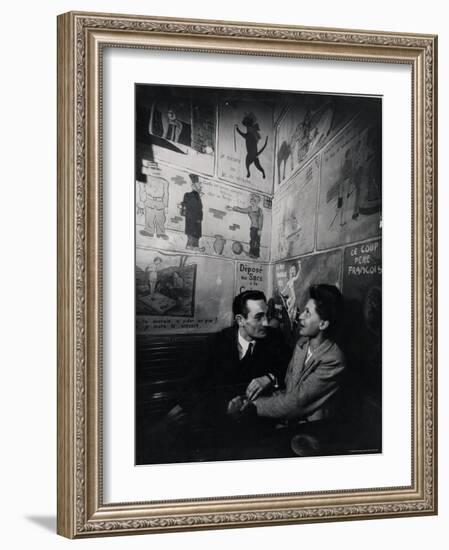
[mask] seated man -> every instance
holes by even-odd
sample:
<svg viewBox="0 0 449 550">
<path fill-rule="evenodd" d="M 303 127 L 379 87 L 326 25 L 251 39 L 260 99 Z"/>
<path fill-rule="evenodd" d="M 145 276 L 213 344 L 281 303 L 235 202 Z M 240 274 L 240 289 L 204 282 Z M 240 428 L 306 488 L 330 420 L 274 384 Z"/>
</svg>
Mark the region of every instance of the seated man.
<svg viewBox="0 0 449 550">
<path fill-rule="evenodd" d="M 244 395 L 238 396 L 231 400 L 228 406 L 228 414 L 236 419 L 246 416 L 288 420 L 297 432 L 299 426 L 305 434 L 310 434 L 312 426 L 317 428 L 318 440 L 312 433 L 312 440 L 308 443 L 317 453 L 320 440 L 324 440 L 328 437 L 332 419 L 337 415 L 342 377 L 345 367 L 344 356 L 333 338 L 341 313 L 343 300 L 340 291 L 334 286 L 322 284 L 310 287 L 310 297 L 299 319 L 299 339 L 285 377 L 285 389 L 275 391 L 269 396 L 258 396 L 256 387 L 251 381 Z M 300 445 L 301 440 L 293 437 L 292 444 L 293 450 Z M 302 454 L 298 447 L 297 454 Z"/>
<path fill-rule="evenodd" d="M 210 423 L 216 423 L 226 419 L 226 411 L 229 400 L 238 393 L 244 393 L 250 382 L 254 398 L 265 393 L 270 393 L 282 383 L 291 354 L 291 351 L 284 341 L 281 332 L 269 326 L 266 315 L 267 311 L 267 302 L 263 291 L 243 291 L 233 299 L 234 325 L 221 331 L 213 336 L 209 343 L 208 360 L 204 362 L 203 370 L 195 373 L 189 382 L 187 391 L 183 390 L 180 400 L 184 409 L 193 408 Z"/>
<path fill-rule="evenodd" d="M 283 340 L 281 333 L 268 325 L 267 316 L 267 302 L 264 293 L 260 291 L 245 291 L 234 298 L 233 304 L 234 326 L 223 330 L 217 334 L 213 340 L 210 355 L 209 372 L 206 378 L 218 394 L 215 399 L 223 405 L 225 411 L 229 398 L 235 395 L 236 390 L 245 391 L 249 383 L 252 382 L 252 395 L 256 397 L 269 390 L 271 392 L 284 378 L 286 369 L 291 353 Z"/>
<path fill-rule="evenodd" d="M 192 448 L 210 448 L 207 452 L 218 457 L 234 458 L 233 452 L 239 452 L 238 437 L 235 428 L 226 413 L 229 400 L 237 394 L 245 392 L 246 388 L 251 385 L 253 397 L 271 393 L 282 383 L 291 354 L 290 348 L 285 344 L 281 332 L 269 326 L 267 319 L 267 302 L 263 291 L 244 291 L 233 299 L 234 325 L 219 332 L 211 338 L 206 360 L 201 362 L 203 366 L 200 371 L 195 373 L 179 391 L 178 404 L 172 408 L 157 430 L 172 446 L 183 447 L 181 454 L 191 452 Z"/>
</svg>

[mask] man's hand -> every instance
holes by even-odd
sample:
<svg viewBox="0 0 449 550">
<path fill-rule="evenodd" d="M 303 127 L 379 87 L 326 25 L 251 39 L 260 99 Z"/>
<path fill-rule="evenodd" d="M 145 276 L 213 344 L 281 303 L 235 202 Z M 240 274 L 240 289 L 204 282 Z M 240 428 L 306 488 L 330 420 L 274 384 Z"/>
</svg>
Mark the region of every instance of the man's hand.
<svg viewBox="0 0 449 550">
<path fill-rule="evenodd" d="M 241 411 L 245 405 L 247 401 L 247 399 L 243 396 L 236 396 L 228 403 L 227 412 L 227 414 L 236 420 L 240 417 L 241 413 Z"/>
<path fill-rule="evenodd" d="M 266 375 L 261 377 L 253 379 L 249 384 L 246 390 L 246 396 L 249 400 L 253 400 L 257 398 L 264 390 L 270 386 L 272 382 L 270 378 Z"/>
<path fill-rule="evenodd" d="M 243 417 L 247 417 L 257 412 L 254 404 L 244 396 L 236 396 L 228 403 L 227 414 L 237 421 L 241 420 Z"/>
</svg>

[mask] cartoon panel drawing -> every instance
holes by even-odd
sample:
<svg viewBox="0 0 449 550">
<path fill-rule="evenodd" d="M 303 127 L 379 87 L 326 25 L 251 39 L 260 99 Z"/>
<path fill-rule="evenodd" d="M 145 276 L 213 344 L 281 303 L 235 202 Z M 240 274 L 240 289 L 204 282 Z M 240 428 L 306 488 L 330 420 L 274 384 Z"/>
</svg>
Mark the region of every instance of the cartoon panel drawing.
<svg viewBox="0 0 449 550">
<path fill-rule="evenodd" d="M 307 300 L 307 292 L 310 285 L 322 283 L 333 284 L 340 288 L 341 253 L 340 250 L 322 254 L 317 254 L 274 264 L 273 269 L 273 283 L 272 296 L 269 304 L 271 317 L 275 319 L 273 325 L 281 327 L 288 340 L 294 342 L 297 337 L 296 331 L 299 315 L 304 307 Z"/>
<path fill-rule="evenodd" d="M 342 255 L 340 250 L 330 252 L 312 255 L 301 258 L 301 278 L 295 283 L 296 301 L 299 312 L 303 309 L 307 300 L 307 290 L 311 285 L 323 283 L 334 285 L 341 289 L 341 284 L 340 275 L 341 271 Z"/>
<path fill-rule="evenodd" d="M 315 221 L 315 207 L 317 198 L 319 178 L 319 166 L 318 161 L 314 160 L 277 191 L 273 201 L 272 224 L 272 260 L 275 261 L 301 255 L 313 251 L 314 245 Z"/>
<path fill-rule="evenodd" d="M 333 96 L 305 94 L 297 94 L 285 113 L 277 129 L 276 162 L 276 187 L 281 184 L 303 165 L 317 152 L 325 146 L 341 128 L 360 112 L 364 110 L 366 98 L 345 98 Z"/>
<path fill-rule="evenodd" d="M 206 174 L 212 175 L 214 171 L 215 153 L 215 134 L 216 102 L 215 97 L 212 93 L 203 94 L 198 90 L 182 87 L 173 87 L 155 86 L 139 84 L 136 88 L 136 150 L 139 164 L 142 160 L 171 163 Z"/>
<path fill-rule="evenodd" d="M 380 119 L 374 111 L 371 116 L 365 115 L 353 123 L 330 144 L 323 153 L 322 160 L 318 231 L 318 248 L 323 249 L 380 235 L 381 229 L 382 185 L 381 179 Z"/>
<path fill-rule="evenodd" d="M 235 212 L 239 212 L 243 214 L 247 214 L 250 220 L 249 251 L 248 255 L 252 258 L 260 258 L 260 242 L 262 231 L 264 218 L 262 209 L 259 205 L 261 198 L 258 194 L 251 194 L 248 207 L 233 206 L 227 205 L 227 210 Z"/>
<path fill-rule="evenodd" d="M 178 265 L 172 265 L 165 256 L 155 255 L 145 267 L 136 266 L 136 311 L 137 315 L 181 317 L 191 317 L 194 313 L 196 266 L 195 264 L 184 266 L 185 260 L 182 256 Z"/>
<path fill-rule="evenodd" d="M 238 124 L 233 125 L 235 130 L 245 141 L 246 149 L 245 165 L 247 172 L 246 177 L 251 178 L 250 166 L 253 164 L 262 175 L 263 179 L 265 179 L 265 172 L 259 160 L 259 157 L 267 146 L 268 140 L 268 134 L 265 138 L 264 144 L 259 149 L 259 143 L 261 139 L 260 129 L 255 115 L 252 112 L 245 114 L 242 120 L 242 124 L 246 129 L 245 133 L 241 130 Z"/>
<path fill-rule="evenodd" d="M 164 240 L 167 240 L 165 225 L 169 198 L 169 186 L 168 181 L 161 176 L 161 170 L 155 162 L 144 160 L 142 162 L 142 173 L 145 178 L 144 182 L 140 181 L 139 184 L 137 209 L 139 214 L 144 214 L 145 222 L 145 226 L 142 232 L 143 235 L 151 237 L 155 236 Z"/>
<path fill-rule="evenodd" d="M 331 96 L 308 96 L 298 95 L 296 102 L 290 106 L 278 128 L 276 158 L 276 182 L 278 186 L 283 182 L 303 164 L 307 161 L 311 154 L 327 141 L 334 120 L 335 102 Z"/>
<path fill-rule="evenodd" d="M 194 173 L 190 173 L 152 162 L 142 161 L 141 177 L 136 182 L 136 240 L 139 247 L 152 248 L 232 258 L 241 260 L 248 259 L 268 261 L 271 229 L 271 202 L 267 197 L 241 189 L 229 186 L 223 183 Z"/>
<path fill-rule="evenodd" d="M 296 337 L 298 311 L 296 303 L 296 298 L 295 283 L 300 284 L 302 273 L 301 259 L 292 262 L 278 263 L 273 266 L 273 288 L 271 293 L 271 297 L 268 302 L 268 315 L 270 325 L 281 330 L 286 340 L 290 345 L 294 346 Z"/>
<path fill-rule="evenodd" d="M 156 250 L 145 250 L 138 248 L 136 252 L 136 325 L 138 333 L 180 333 L 194 331 L 209 332 L 228 326 L 231 322 L 231 306 L 235 283 L 235 273 L 234 262 L 227 260 L 166 253 Z"/>
<path fill-rule="evenodd" d="M 273 160 L 274 148 L 273 111 L 271 106 L 264 102 L 233 100 L 229 99 L 220 103 L 220 113 L 218 159 L 218 177 L 241 185 L 256 191 L 271 193 L 273 185 Z"/>
</svg>

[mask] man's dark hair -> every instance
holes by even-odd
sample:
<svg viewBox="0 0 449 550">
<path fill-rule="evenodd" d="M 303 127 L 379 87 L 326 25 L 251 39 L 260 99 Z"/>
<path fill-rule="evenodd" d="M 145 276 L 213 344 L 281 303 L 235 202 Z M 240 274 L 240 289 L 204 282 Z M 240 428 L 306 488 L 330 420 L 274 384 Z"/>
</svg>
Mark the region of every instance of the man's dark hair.
<svg viewBox="0 0 449 550">
<path fill-rule="evenodd" d="M 329 326 L 325 332 L 326 336 L 335 334 L 342 317 L 343 311 L 343 297 L 339 289 L 335 285 L 321 284 L 313 285 L 309 288 L 310 298 L 314 300 L 316 310 L 321 319 L 329 322 Z"/>
<path fill-rule="evenodd" d="M 266 298 L 265 294 L 261 291 L 257 290 L 249 290 L 243 292 L 239 294 L 234 298 L 233 303 L 232 309 L 234 317 L 239 314 L 246 318 L 248 313 L 248 309 L 247 304 L 248 300 L 262 300 L 266 302 Z"/>
</svg>

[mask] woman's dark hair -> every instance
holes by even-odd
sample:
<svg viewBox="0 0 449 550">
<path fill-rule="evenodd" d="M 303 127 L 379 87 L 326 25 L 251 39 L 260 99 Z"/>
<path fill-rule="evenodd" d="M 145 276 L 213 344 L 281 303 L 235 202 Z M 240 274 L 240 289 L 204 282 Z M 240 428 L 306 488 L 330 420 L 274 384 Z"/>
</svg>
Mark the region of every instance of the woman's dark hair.
<svg viewBox="0 0 449 550">
<path fill-rule="evenodd" d="M 254 290 L 249 290 L 243 292 L 239 294 L 234 298 L 233 303 L 232 309 L 234 317 L 239 314 L 246 318 L 248 313 L 247 304 L 248 300 L 262 300 L 265 302 L 267 301 L 265 295 L 262 291 Z"/>
<path fill-rule="evenodd" d="M 310 298 L 314 300 L 316 310 L 321 319 L 329 322 L 329 326 L 326 330 L 326 335 L 334 335 L 341 321 L 343 313 L 343 297 L 339 289 L 335 285 L 321 284 L 313 285 L 309 288 Z"/>
</svg>

